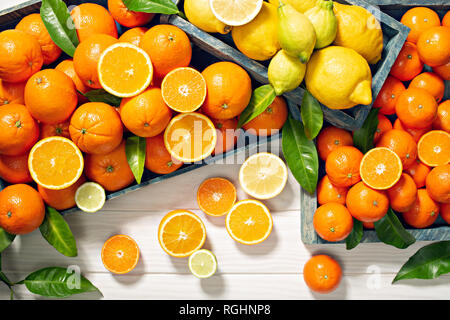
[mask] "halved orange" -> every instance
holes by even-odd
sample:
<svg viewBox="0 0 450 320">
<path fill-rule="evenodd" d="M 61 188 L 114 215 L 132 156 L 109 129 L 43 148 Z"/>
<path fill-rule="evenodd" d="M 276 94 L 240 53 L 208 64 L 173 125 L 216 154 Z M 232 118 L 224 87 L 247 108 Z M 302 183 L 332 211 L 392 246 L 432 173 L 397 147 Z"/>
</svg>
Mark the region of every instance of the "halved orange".
<svg viewBox="0 0 450 320">
<path fill-rule="evenodd" d="M 388 189 L 397 183 L 401 176 L 403 168 L 400 157 L 393 151 L 385 147 L 378 147 L 370 150 L 363 156 L 360 166 L 360 175 L 363 182 L 368 186 L 374 189 L 380 190 L 384 190 Z"/>
<path fill-rule="evenodd" d="M 214 216 L 221 216 L 227 214 L 233 206 L 236 200 L 236 189 L 234 185 L 228 180 L 223 178 L 209 178 L 201 183 L 198 189 L 197 194 L 197 201 L 199 206 L 202 211 L 209 215 Z"/>
<path fill-rule="evenodd" d="M 449 164 L 450 160 L 450 134 L 445 131 L 441 130 L 432 130 L 425 134 L 421 137 L 418 143 L 418 156 L 421 161 L 425 164 L 432 167 Z"/>
<path fill-rule="evenodd" d="M 226 228 L 230 236 L 236 241 L 242 244 L 248 245 L 252 245 L 260 243 L 267 239 L 271 232 L 273 227 L 273 220 L 268 208 L 264 204 L 257 200 L 249 199 L 245 199 L 237 202 L 231 209 L 226 218 Z"/>
<path fill-rule="evenodd" d="M 144 91 L 150 84 L 153 77 L 153 67 L 149 55 L 142 49 L 132 44 L 123 42 L 119 42 L 108 47 L 101 55 L 98 64 L 98 74 L 100 83 L 107 92 L 119 97 L 132 97 Z"/>
<path fill-rule="evenodd" d="M 211 155 L 214 150 L 216 144 L 217 136 L 216 130 L 211 120 L 203 114 L 192 112 L 194 113 L 182 113 L 174 117 L 169 123 L 164 133 L 164 142 L 167 149 L 173 158 L 185 163 L 200 161 Z"/>
<path fill-rule="evenodd" d="M 104 265 L 106 269 L 113 273 L 118 274 L 124 274 L 129 272 L 135 268 L 138 262 L 140 254 L 138 246 L 134 239 L 126 235 L 115 235 L 108 239 L 104 244 L 101 251 L 101 258 Z"/>
<path fill-rule="evenodd" d="M 187 257 L 202 247 L 206 239 L 206 230 L 204 224 L 198 216 L 187 210 L 175 210 L 170 212 L 164 217 L 160 223 L 158 231 L 158 240 L 162 249 L 171 256 L 182 258 Z"/>
<path fill-rule="evenodd" d="M 53 136 L 41 140 L 34 145 L 29 154 L 28 165 L 31 176 L 36 183 L 47 189 L 58 190 L 67 188 L 74 184 L 80 177 L 83 171 L 84 165 L 83 155 L 77 146 L 70 140 L 66 138 L 57 136 Z"/>
<path fill-rule="evenodd" d="M 177 68 L 168 73 L 164 78 L 161 85 L 162 96 L 165 103 L 173 110 L 179 112 L 192 112 L 198 109 L 202 105 L 205 100 L 207 91 L 206 82 L 202 74 L 193 68 L 185 67 Z"/>
</svg>

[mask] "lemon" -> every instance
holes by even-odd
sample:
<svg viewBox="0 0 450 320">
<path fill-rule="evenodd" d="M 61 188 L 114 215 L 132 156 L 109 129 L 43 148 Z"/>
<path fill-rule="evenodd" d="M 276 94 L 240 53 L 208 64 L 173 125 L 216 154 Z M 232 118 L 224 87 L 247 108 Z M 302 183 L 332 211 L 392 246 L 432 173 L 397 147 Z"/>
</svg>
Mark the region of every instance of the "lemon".
<svg viewBox="0 0 450 320">
<path fill-rule="evenodd" d="M 189 263 L 188 261 L 189 268 L 192 274 L 199 278 L 208 278 L 212 276 L 216 272 L 217 268 L 217 260 L 214 254 L 210 251 L 206 249 L 201 249 L 194 252 L 189 258 Z"/>
<path fill-rule="evenodd" d="M 336 45 L 353 49 L 361 55 L 371 64 L 377 63 L 381 58 L 383 46 L 383 36 L 380 24 L 370 12 L 359 6 L 344 5 L 336 2 L 334 4 L 334 10 L 338 23 L 337 34 L 334 43 Z"/>
<path fill-rule="evenodd" d="M 243 26 L 233 27 L 232 32 L 232 37 L 237 48 L 244 54 L 251 59 L 263 61 L 269 59 L 276 54 L 280 47 L 277 34 L 277 23 L 278 19 L 276 6 L 268 3 L 264 2 L 261 10 L 254 20 Z"/>
<path fill-rule="evenodd" d="M 85 212 L 93 213 L 101 209 L 105 202 L 106 198 L 105 191 L 102 186 L 96 183 L 92 182 L 86 182 L 79 187 L 76 191 L 75 196 L 75 200 L 77 207 L 81 210 Z"/>
<path fill-rule="evenodd" d="M 367 61 L 353 49 L 337 46 L 329 46 L 314 53 L 307 65 L 307 69 L 305 79 L 306 86 L 313 96 L 326 106 L 332 109 L 345 109 L 350 108 L 358 104 L 369 105 L 372 101 L 371 83 L 372 79 L 371 72 Z"/>
<path fill-rule="evenodd" d="M 219 20 L 228 25 L 233 26 L 238 26 L 246 24 L 254 19 L 258 14 L 262 7 L 263 0 L 209 0 L 211 9 L 215 17 Z"/>
<path fill-rule="evenodd" d="M 277 96 L 295 89 L 300 85 L 304 78 L 306 70 L 306 64 L 303 64 L 300 60 L 289 55 L 283 50 L 280 50 L 272 59 L 268 67 L 268 78 L 270 83 L 274 89 Z"/>
<path fill-rule="evenodd" d="M 209 0 L 184 0 L 184 8 L 185 14 L 188 20 L 194 25 L 200 29 L 206 32 L 226 34 L 229 33 L 232 27 L 222 22 L 215 17 L 211 9 L 209 4 Z"/>
<path fill-rule="evenodd" d="M 301 13 L 304 13 L 315 6 L 317 0 L 283 0 L 282 3 L 289 4 L 296 10 Z M 279 0 L 269 0 L 269 2 L 277 6 L 278 8 L 279 4 Z"/>
<path fill-rule="evenodd" d="M 333 1 L 318 0 L 316 6 L 308 10 L 304 13 L 306 17 L 310 20 L 314 27 L 316 34 L 316 41 L 315 48 L 318 49 L 325 47 L 331 44 L 335 39 L 337 32 L 337 20 L 333 11 Z"/>
</svg>

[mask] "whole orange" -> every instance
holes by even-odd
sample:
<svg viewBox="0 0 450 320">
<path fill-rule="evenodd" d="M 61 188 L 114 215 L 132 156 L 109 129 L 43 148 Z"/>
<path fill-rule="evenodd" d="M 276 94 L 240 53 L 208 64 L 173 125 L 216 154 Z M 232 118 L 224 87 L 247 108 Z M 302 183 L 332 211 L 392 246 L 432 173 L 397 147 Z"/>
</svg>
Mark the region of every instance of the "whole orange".
<svg viewBox="0 0 450 320">
<path fill-rule="evenodd" d="M 146 32 L 141 40 L 140 47 L 147 52 L 151 59 L 154 69 L 154 75 L 158 78 L 162 78 L 171 71 L 176 68 L 189 66 L 192 55 L 192 49 L 189 38 L 185 32 L 176 26 L 163 24 L 159 24 L 151 28 Z"/>
<path fill-rule="evenodd" d="M 114 19 L 120 24 L 126 27 L 131 28 L 140 26 L 144 25 L 148 23 L 153 19 L 154 15 L 153 13 L 149 13 L 139 12 L 129 10 L 125 5 L 122 0 L 108 0 L 108 9 Z"/>
<path fill-rule="evenodd" d="M 70 13 L 74 23 L 80 43 L 95 34 L 105 34 L 117 38 L 118 36 L 117 28 L 114 20 L 109 12 L 103 6 L 93 3 L 82 3 L 74 8 Z"/>
<path fill-rule="evenodd" d="M 331 152 L 339 147 L 344 146 L 353 146 L 353 139 L 351 133 L 343 129 L 332 126 L 330 126 L 321 130 L 317 138 L 316 144 L 317 144 L 318 153 L 321 159 L 325 161 Z"/>
<path fill-rule="evenodd" d="M 424 89 L 428 92 L 435 98 L 438 103 L 442 100 L 444 93 L 445 89 L 445 85 L 443 79 L 434 73 L 432 72 L 424 72 L 415 77 L 410 83 L 409 88 L 420 88 Z"/>
<path fill-rule="evenodd" d="M 342 187 L 348 187 L 353 185 L 361 180 L 360 173 L 359 174 L 360 165 L 363 155 L 358 149 L 352 146 L 343 146 L 336 149 L 329 154 L 326 160 L 325 166 L 326 172 L 329 178 L 331 183 L 337 186 Z"/>
<path fill-rule="evenodd" d="M 430 172 L 430 168 L 426 165 L 422 163 L 418 158 L 409 168 L 404 171 L 409 174 L 413 179 L 417 187 L 417 188 L 421 188 L 425 186 L 426 182 L 426 178 Z"/>
<path fill-rule="evenodd" d="M 34 74 L 28 81 L 25 87 L 25 94 L 24 92 L 25 103 L 32 116 L 37 120 L 43 123 L 54 124 L 66 121 L 71 115 L 78 103 L 76 88 L 72 80 L 63 72 L 53 69 L 45 69 Z"/>
<path fill-rule="evenodd" d="M 351 215 L 345 206 L 338 203 L 330 202 L 321 206 L 314 212 L 313 222 L 314 228 L 317 234 L 323 239 L 327 241 L 334 242 L 340 241 L 346 238 L 352 230 L 353 226 L 353 220 Z"/>
<path fill-rule="evenodd" d="M 7 187 L 0 192 L 0 227 L 9 233 L 17 235 L 26 234 L 31 232 L 40 226 L 45 216 L 45 207 L 41 196 L 35 189 L 25 184 L 16 184 Z"/>
<path fill-rule="evenodd" d="M 84 152 L 94 154 L 107 154 L 117 148 L 122 141 L 123 131 L 123 127 L 118 113 L 114 108 L 107 104 L 99 102 L 90 102 L 80 106 L 71 117 L 69 129 L 71 140 Z"/>
<path fill-rule="evenodd" d="M 85 162 L 85 173 L 88 179 L 98 183 L 104 187 L 108 191 L 113 192 L 124 188 L 131 184 L 135 179 L 127 161 L 125 146 L 125 141 L 124 139 L 117 148 L 106 154 L 87 154 Z"/>
<path fill-rule="evenodd" d="M 391 69 L 390 74 L 396 78 L 401 81 L 407 81 L 411 80 L 416 76 L 422 72 L 424 65 L 419 56 L 418 52 L 417 47 L 414 43 L 410 42 L 405 42 L 405 43 Z"/>
<path fill-rule="evenodd" d="M 0 177 L 4 180 L 8 182 L 13 184 L 20 183 L 29 183 L 33 181 L 28 168 L 28 153 L 17 156 L 12 156 L 0 155 Z"/>
<path fill-rule="evenodd" d="M 20 30 L 6 30 L 0 33 L 0 79 L 9 82 L 22 82 L 28 80 L 29 77 L 41 69 L 43 62 L 43 55 L 38 41 L 32 36 Z"/>
<path fill-rule="evenodd" d="M 426 182 L 426 189 L 431 198 L 436 201 L 442 203 L 450 203 L 450 164 L 445 164 L 447 165 L 438 166 L 432 169 L 430 173 L 427 175 Z"/>
<path fill-rule="evenodd" d="M 396 113 L 401 122 L 407 126 L 413 128 L 421 129 L 429 126 L 432 124 L 436 117 L 438 105 L 434 97 L 424 89 L 420 88 L 407 88 L 399 97 L 396 104 Z"/>
<path fill-rule="evenodd" d="M 433 129 L 439 130 L 443 130 L 449 132 L 450 132 L 450 100 L 443 101 L 438 107 L 437 113 L 437 117 L 433 123 Z"/>
<path fill-rule="evenodd" d="M 396 153 L 400 158 L 402 162 L 403 170 L 409 168 L 415 161 L 417 157 L 417 145 L 413 138 L 410 134 L 405 131 L 396 129 L 392 129 L 384 133 L 381 137 L 375 147 L 385 147 L 390 149 Z"/>
<path fill-rule="evenodd" d="M 450 62 L 450 27 L 440 26 L 436 26 L 425 31 L 421 34 L 419 38 L 417 43 L 417 47 L 420 58 L 423 62 L 429 66 L 434 67 L 444 65 Z"/>
<path fill-rule="evenodd" d="M 74 66 L 73 60 L 72 59 L 68 59 L 60 62 L 55 68 L 55 70 L 58 70 L 64 73 L 69 77 L 71 78 L 76 88 L 77 92 L 78 99 L 78 103 L 84 103 L 88 102 L 88 100 L 83 94 L 87 93 L 91 88 L 84 84 L 75 71 Z"/>
<path fill-rule="evenodd" d="M 316 255 L 309 259 L 304 266 L 303 270 L 303 274 L 304 280 L 308 287 L 312 290 L 316 292 L 323 293 L 328 293 L 336 289 L 339 285 L 340 281 L 342 277 L 342 270 L 340 266 L 337 261 L 326 255 Z"/>
<path fill-rule="evenodd" d="M 450 11 L 447 11 L 447 12 L 444 16 L 442 20 L 442 26 L 445 26 L 450 27 Z"/>
<path fill-rule="evenodd" d="M 57 210 L 65 210 L 76 206 L 75 199 L 75 194 L 77 190 L 86 180 L 83 174 L 73 185 L 67 188 L 58 190 L 54 190 L 48 189 L 38 185 L 38 191 L 42 197 L 45 203 L 50 206 Z"/>
<path fill-rule="evenodd" d="M 26 82 L 13 83 L 0 80 L 0 106 L 8 104 L 24 104 L 24 91 L 26 83 Z"/>
<path fill-rule="evenodd" d="M 408 34 L 407 40 L 416 43 L 422 33 L 432 27 L 440 25 L 440 19 L 437 13 L 431 9 L 424 7 L 415 7 L 410 9 L 401 17 L 401 22 L 412 30 Z"/>
<path fill-rule="evenodd" d="M 54 124 L 47 124 L 41 123 L 40 126 L 40 139 L 42 139 L 53 136 L 60 136 L 71 139 L 70 138 L 70 134 L 69 129 L 70 122 L 69 121 L 65 121 L 65 122 Z"/>
<path fill-rule="evenodd" d="M 374 139 L 374 143 L 376 144 L 384 133 L 392 129 L 393 127 L 391 122 L 387 117 L 382 114 L 378 114 L 378 123 L 377 128 L 375 132 Z"/>
<path fill-rule="evenodd" d="M 229 119 L 211 119 L 211 120 L 216 128 L 217 137 L 216 146 L 212 154 L 219 154 L 227 152 L 232 149 L 233 149 L 237 141 L 242 130 L 237 128 L 238 122 L 238 118 L 233 118 Z"/>
<path fill-rule="evenodd" d="M 39 129 L 38 125 L 24 105 L 16 104 L 11 104 L 0 107 L 0 154 L 12 156 L 21 155 L 27 153 L 36 142 L 39 136 Z"/>
<path fill-rule="evenodd" d="M 404 212 L 409 211 L 414 204 L 417 196 L 417 187 L 413 179 L 409 174 L 403 173 L 400 179 L 394 186 L 387 190 L 387 195 L 389 199 L 389 203 L 392 209 L 398 212 Z"/>
<path fill-rule="evenodd" d="M 437 74 L 443 79 L 449 81 L 450 81 L 450 62 L 447 63 L 443 65 L 439 66 L 437 66 L 432 68 L 433 72 Z"/>
<path fill-rule="evenodd" d="M 433 224 L 437 218 L 439 214 L 439 207 L 437 203 L 430 197 L 426 189 L 418 189 L 417 194 L 417 198 L 412 208 L 408 212 L 403 213 L 403 218 L 407 224 L 415 228 L 425 228 Z"/>
<path fill-rule="evenodd" d="M 431 126 L 427 126 L 427 127 L 421 129 L 413 128 L 406 126 L 397 118 L 394 123 L 393 128 L 395 129 L 402 130 L 408 133 L 412 136 L 414 141 L 417 143 L 423 135 L 427 132 L 431 130 Z"/>
<path fill-rule="evenodd" d="M 321 205 L 331 202 L 339 203 L 345 205 L 346 198 L 348 190 L 348 187 L 338 187 L 332 184 L 326 174 L 320 181 L 317 187 L 317 202 Z"/>
<path fill-rule="evenodd" d="M 363 222 L 363 227 L 367 229 L 374 229 L 375 227 L 373 222 Z"/>
<path fill-rule="evenodd" d="M 260 136 L 269 136 L 279 132 L 279 131 L 283 126 L 287 119 L 288 115 L 288 109 L 285 100 L 281 97 L 276 97 L 272 104 L 266 108 L 266 110 L 243 126 L 243 129 L 248 130 L 249 133 L 254 134 Z"/>
<path fill-rule="evenodd" d="M 440 205 L 440 214 L 441 216 L 447 224 L 450 224 L 450 203 L 443 203 L 441 204 Z"/>
<path fill-rule="evenodd" d="M 164 143 L 164 134 L 162 133 L 156 136 L 152 137 L 146 139 L 146 151 L 145 168 L 157 174 L 167 174 L 175 171 L 183 165 L 183 163 L 177 160 L 172 158 L 170 154 L 167 150 Z"/>
<path fill-rule="evenodd" d="M 127 42 L 135 45 L 139 47 L 142 39 L 144 35 L 148 30 L 148 28 L 142 27 L 136 27 L 126 31 L 119 37 L 119 41 L 122 42 Z"/>
<path fill-rule="evenodd" d="M 385 191 L 372 189 L 364 184 L 363 182 L 359 182 L 349 189 L 346 200 L 347 208 L 352 216 L 362 222 L 374 222 L 379 220 L 384 217 L 388 210 L 389 206 L 389 200 Z"/>
<path fill-rule="evenodd" d="M 372 107 L 380 108 L 379 113 L 386 115 L 390 115 L 395 114 L 395 105 L 398 98 L 401 93 L 406 89 L 404 85 L 401 81 L 396 78 L 392 76 L 388 76 L 375 101 Z"/>
</svg>

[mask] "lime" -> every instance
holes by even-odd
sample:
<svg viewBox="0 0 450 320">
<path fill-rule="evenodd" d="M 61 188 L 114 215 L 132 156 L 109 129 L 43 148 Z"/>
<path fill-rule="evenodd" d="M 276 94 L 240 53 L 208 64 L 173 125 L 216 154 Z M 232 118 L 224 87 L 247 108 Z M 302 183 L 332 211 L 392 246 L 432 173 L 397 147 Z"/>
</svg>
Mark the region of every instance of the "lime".
<svg viewBox="0 0 450 320">
<path fill-rule="evenodd" d="M 215 274 L 217 267 L 217 261 L 215 255 L 210 251 L 206 249 L 202 249 L 193 253 L 189 258 L 189 268 L 192 274 L 199 278 L 208 278 Z"/>
<path fill-rule="evenodd" d="M 97 211 L 101 209 L 105 202 L 106 198 L 105 191 L 102 186 L 96 183 L 92 182 L 88 182 L 81 185 L 77 190 L 75 194 L 75 202 L 79 209 L 83 211 L 92 213 Z"/>
</svg>

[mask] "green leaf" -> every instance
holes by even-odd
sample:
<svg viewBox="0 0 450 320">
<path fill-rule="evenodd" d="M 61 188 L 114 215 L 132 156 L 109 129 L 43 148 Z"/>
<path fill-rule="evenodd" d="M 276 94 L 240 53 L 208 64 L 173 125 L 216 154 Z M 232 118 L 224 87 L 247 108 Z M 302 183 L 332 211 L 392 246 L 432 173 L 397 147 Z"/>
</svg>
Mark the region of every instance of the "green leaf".
<svg viewBox="0 0 450 320">
<path fill-rule="evenodd" d="M 12 243 L 16 236 L 11 234 L 7 233 L 4 229 L 0 228 L 0 252 L 2 252 Z"/>
<path fill-rule="evenodd" d="M 76 270 L 72 270 L 68 268 L 56 267 L 48 267 L 36 271 L 27 276 L 24 280 L 21 281 L 17 284 L 24 284 L 30 292 L 43 296 L 50 297 L 64 298 L 76 294 L 87 292 L 97 292 L 102 293 L 93 284 Z"/>
<path fill-rule="evenodd" d="M 410 234 L 403 226 L 400 221 L 390 207 L 388 211 L 383 218 L 378 221 L 374 222 L 375 230 L 378 237 L 381 241 L 385 243 L 393 246 L 400 249 L 404 249 L 408 247 L 416 241 L 413 235 Z"/>
<path fill-rule="evenodd" d="M 150 13 L 173 14 L 178 14 L 179 11 L 175 3 L 171 0 L 123 0 L 123 2 L 128 9 L 132 11 L 145 12 Z"/>
<path fill-rule="evenodd" d="M 360 129 L 354 131 L 353 138 L 355 148 L 356 147 L 363 153 L 365 153 L 374 147 L 373 140 L 377 129 L 378 123 L 378 114 L 379 108 L 372 108 L 369 113 L 365 121 Z"/>
<path fill-rule="evenodd" d="M 353 227 L 352 231 L 346 239 L 346 250 L 350 250 L 356 247 L 360 242 L 362 238 L 363 234 L 363 223 L 357 219 L 353 218 Z"/>
<path fill-rule="evenodd" d="M 1 253 L 0 254 L 0 281 L 4 283 L 10 288 L 14 285 L 13 284 L 1 270 L 2 270 L 2 266 Z"/>
<path fill-rule="evenodd" d="M 319 133 L 322 127 L 323 123 L 323 112 L 321 107 L 318 101 L 307 91 L 304 92 L 301 108 L 301 118 L 305 128 L 305 132 L 307 137 L 311 140 L 315 138 Z"/>
<path fill-rule="evenodd" d="M 49 33 L 51 38 L 57 46 L 61 48 L 64 52 L 73 57 L 75 50 L 79 43 L 79 42 L 75 27 L 66 4 L 61 0 L 43 0 L 40 11 L 40 15 L 46 28 Z"/>
<path fill-rule="evenodd" d="M 120 106 L 121 102 L 122 99 L 107 92 L 103 89 L 95 89 L 97 90 L 93 90 L 86 92 L 88 93 L 82 94 L 91 102 L 102 102 L 116 107 Z"/>
<path fill-rule="evenodd" d="M 266 110 L 268 106 L 270 106 L 276 97 L 275 91 L 271 85 L 263 85 L 254 90 L 249 104 L 240 115 L 238 123 L 238 128 L 240 128 L 247 123 L 259 115 Z"/>
<path fill-rule="evenodd" d="M 439 242 L 435 242 L 420 249 L 412 256 L 409 259 L 401 268 L 394 279 L 392 283 L 405 279 L 433 279 L 445 274 L 450 273 L 450 241 L 441 241 Z"/>
<path fill-rule="evenodd" d="M 140 184 L 144 170 L 145 159 L 146 153 L 146 139 L 141 137 L 136 136 L 132 136 L 127 139 L 126 144 L 126 154 L 129 165 L 138 184 Z"/>
<path fill-rule="evenodd" d="M 47 241 L 50 244 L 58 251 L 64 255 L 69 257 L 73 257 L 77 256 L 77 250 L 76 241 L 67 223 L 60 213 L 53 208 L 47 207 L 45 218 L 39 229 L 42 235 Z"/>
<path fill-rule="evenodd" d="M 310 140 L 306 137 L 302 123 L 294 119 L 289 114 L 289 116 L 283 128 L 282 141 L 282 149 L 287 163 L 294 176 L 301 186 L 310 193 L 314 193 L 317 185 L 318 177 L 319 162 L 316 147 L 313 141 Z"/>
</svg>

